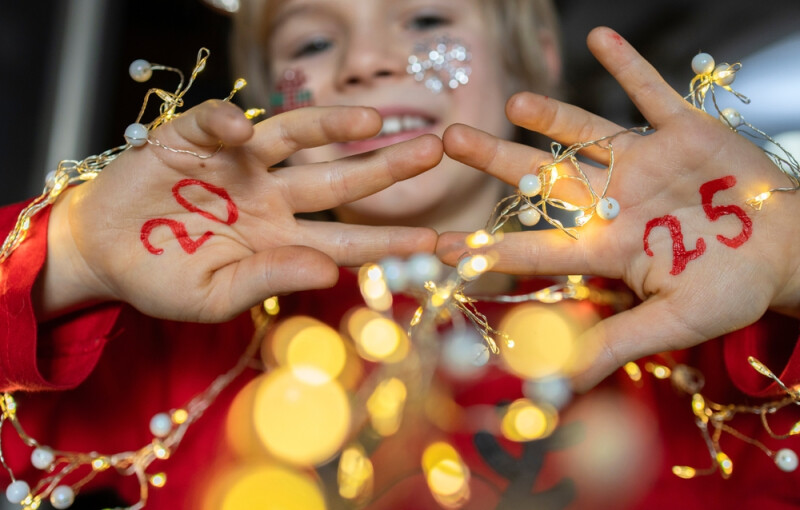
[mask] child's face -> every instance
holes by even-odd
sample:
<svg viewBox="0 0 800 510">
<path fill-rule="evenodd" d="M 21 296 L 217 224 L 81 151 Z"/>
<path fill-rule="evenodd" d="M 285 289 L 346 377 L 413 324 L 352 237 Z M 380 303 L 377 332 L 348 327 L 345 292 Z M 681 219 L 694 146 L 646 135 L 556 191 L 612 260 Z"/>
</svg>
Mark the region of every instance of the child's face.
<svg viewBox="0 0 800 510">
<path fill-rule="evenodd" d="M 281 78 L 288 69 L 301 70 L 307 78 L 304 88 L 310 89 L 314 105 L 362 105 L 375 107 L 384 116 L 385 126 L 402 119 L 403 131 L 360 142 L 334 145 L 301 151 L 290 159 L 293 164 L 327 161 L 379 148 L 427 133 L 441 135 L 446 127 L 454 123 L 465 123 L 505 138 L 511 137 L 512 128 L 504 116 L 505 95 L 503 89 L 505 76 L 500 63 L 498 43 L 486 21 L 480 0 L 284 0 L 279 7 L 270 41 L 269 59 L 273 77 Z M 344 220 L 379 224 L 384 222 L 425 224 L 425 219 L 457 214 L 480 201 L 478 195 L 493 194 L 492 200 L 499 198 L 500 186 L 484 174 L 446 158 L 432 171 L 393 186 L 377 194 L 347 205 L 337 212 Z M 417 43 L 444 35 L 464 45 L 471 54 L 469 83 L 434 94 L 407 72 L 408 58 Z M 485 217 L 489 212 L 482 206 L 479 214 Z"/>
</svg>

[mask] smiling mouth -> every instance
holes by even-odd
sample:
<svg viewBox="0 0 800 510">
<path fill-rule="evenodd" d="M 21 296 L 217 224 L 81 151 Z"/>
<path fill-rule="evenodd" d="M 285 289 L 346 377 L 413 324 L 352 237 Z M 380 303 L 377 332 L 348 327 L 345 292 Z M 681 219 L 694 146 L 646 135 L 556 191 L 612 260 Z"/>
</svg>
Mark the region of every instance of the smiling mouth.
<svg viewBox="0 0 800 510">
<path fill-rule="evenodd" d="M 427 118 L 415 115 L 391 115 L 383 117 L 383 124 L 381 130 L 376 137 L 388 136 L 410 131 L 415 131 L 427 128 L 429 126 L 433 125 L 433 121 Z"/>
</svg>

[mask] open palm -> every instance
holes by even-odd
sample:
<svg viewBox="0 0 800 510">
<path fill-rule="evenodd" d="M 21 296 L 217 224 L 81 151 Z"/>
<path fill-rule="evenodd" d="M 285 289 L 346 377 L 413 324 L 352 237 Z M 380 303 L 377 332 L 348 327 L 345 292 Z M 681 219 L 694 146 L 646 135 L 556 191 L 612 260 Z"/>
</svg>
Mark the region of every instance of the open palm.
<svg viewBox="0 0 800 510">
<path fill-rule="evenodd" d="M 372 137 L 381 129 L 381 116 L 372 109 L 335 107 L 295 110 L 252 125 L 233 104 L 213 100 L 195 108 L 149 134 L 165 146 L 210 155 L 221 142 L 223 149 L 205 160 L 150 144 L 124 153 L 91 182 L 75 188 L 55 208 L 51 216 L 50 246 L 45 295 L 55 296 L 46 305 L 51 314 L 82 302 L 112 299 L 126 301 L 148 315 L 179 320 L 220 321 L 232 317 L 270 295 L 333 285 L 338 277 L 337 266 L 358 265 L 383 256 L 433 250 L 436 236 L 432 230 L 417 228 L 380 228 L 296 219 L 295 214 L 328 209 L 362 197 L 435 166 L 443 156 L 440 139 L 430 135 L 369 154 L 326 163 L 280 168 L 272 167 L 302 148 Z M 63 289 L 78 289 L 64 299 Z"/>
<path fill-rule="evenodd" d="M 658 352 L 688 347 L 755 322 L 770 306 L 787 310 L 798 310 L 797 245 L 791 241 L 799 231 L 793 216 L 800 208 L 791 194 L 776 196 L 759 212 L 745 205 L 745 201 L 781 181 L 780 173 L 761 150 L 718 120 L 686 103 L 632 47 L 613 31 L 600 27 L 588 36 L 589 49 L 617 80 L 655 131 L 645 136 L 631 133 L 614 138 L 615 168 L 608 195 L 619 201 L 621 212 L 612 222 L 595 218 L 581 229 L 577 242 L 556 230 L 508 234 L 496 249 L 501 257 L 495 269 L 520 274 L 589 274 L 623 279 L 644 302 L 631 309 L 602 321 L 585 334 L 586 346 L 598 350 L 593 366 L 575 378 L 576 387 L 589 388 L 625 362 Z M 511 122 L 567 144 L 598 139 L 622 131 L 622 127 L 573 106 L 527 92 L 511 98 L 506 111 Z M 553 160 L 549 153 L 497 139 L 467 126 L 454 126 L 444 135 L 445 153 L 514 185 L 524 175 Z M 443 234 L 436 251 L 450 263 L 463 253 L 462 234 Z M 606 166 L 608 152 L 596 149 L 585 154 Z M 595 189 L 602 189 L 605 174 L 589 171 Z"/>
</svg>

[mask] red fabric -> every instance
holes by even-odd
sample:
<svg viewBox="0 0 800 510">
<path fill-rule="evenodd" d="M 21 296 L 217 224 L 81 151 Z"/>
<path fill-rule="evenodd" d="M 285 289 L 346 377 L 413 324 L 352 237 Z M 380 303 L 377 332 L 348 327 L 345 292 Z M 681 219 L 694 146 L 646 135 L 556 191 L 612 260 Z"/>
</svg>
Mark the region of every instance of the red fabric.
<svg viewBox="0 0 800 510">
<path fill-rule="evenodd" d="M 37 217 L 31 236 L 1 268 L 3 291 L 0 306 L 0 388 L 16 391 L 21 423 L 32 436 L 58 449 L 112 453 L 140 447 L 151 440 L 147 425 L 151 416 L 184 404 L 217 376 L 232 367 L 249 341 L 253 330 L 248 315 L 218 326 L 153 320 L 124 305 L 105 305 L 37 327 L 31 304 L 31 289 L 46 254 L 46 214 Z M 784 509 L 800 507 L 800 470 L 790 474 L 781 472 L 758 448 L 726 435 L 721 444 L 736 465 L 729 481 L 715 475 L 686 481 L 674 477 L 670 470 L 673 465 L 710 466 L 710 460 L 690 410 L 690 397 L 675 392 L 667 382 L 648 378 L 639 386 L 617 373 L 595 391 L 577 399 L 563 416 L 562 428 L 574 422 L 588 423 L 583 402 L 608 401 L 616 412 L 604 417 L 606 427 L 615 428 L 614 416 L 624 416 L 640 439 L 629 438 L 646 462 L 637 462 L 626 486 L 599 496 L 582 488 L 581 476 L 569 459 L 570 449 L 546 455 L 544 469 L 535 481 L 535 491 L 546 490 L 567 476 L 576 478 L 579 498 L 571 508 L 647 509 L 744 508 Z M 753 403 L 752 397 L 774 393 L 774 389 L 745 362 L 752 354 L 778 372 L 787 384 L 800 384 L 800 353 L 797 348 L 798 322 L 770 314 L 753 326 L 674 356 L 704 372 L 707 382 L 704 394 L 717 402 Z M 419 465 L 419 452 L 432 437 L 444 438 L 456 445 L 473 473 L 472 498 L 463 509 L 509 508 L 499 506 L 509 482 L 492 470 L 475 448 L 471 431 L 455 430 L 446 435 L 428 423 L 420 433 L 384 443 L 374 454 L 377 498 L 368 510 L 438 508 L 427 490 Z M 257 372 L 253 370 L 238 379 L 188 432 L 182 444 L 170 459 L 154 463 L 150 472 L 166 471 L 168 479 L 165 489 L 152 489 L 148 508 L 203 508 L 202 499 L 208 485 L 236 463 L 242 464 L 226 446 L 224 436 L 226 412 L 236 394 Z M 341 317 L 360 300 L 353 275 L 343 271 L 339 285 L 331 290 L 300 293 L 281 299 L 282 315 L 310 314 L 338 328 Z M 480 381 L 457 383 L 443 378 L 460 408 L 512 400 L 522 395 L 522 382 L 493 367 Z M 3 453 L 17 476 L 32 484 L 41 476 L 30 465 L 30 448 L 21 444 L 10 427 L 3 427 Z M 139 498 L 136 478 L 105 472 L 81 491 L 85 495 L 100 487 L 112 487 L 130 504 Z M 781 441 L 768 438 L 756 417 L 742 417 L 735 420 L 735 428 L 775 449 L 786 447 L 800 451 L 798 438 Z M 785 432 L 800 418 L 794 405 L 769 419 L 774 431 Z M 584 443 L 602 454 L 611 436 L 589 427 Z M 12 226 L 20 206 L 0 209 L 0 227 L 4 233 Z M 496 324 L 504 307 L 487 304 L 480 309 Z M 512 457 L 521 455 L 523 446 L 500 441 Z M 400 314 L 410 313 L 415 303 L 402 299 Z M 4 472 L 0 474 L 0 490 L 9 482 Z"/>
</svg>

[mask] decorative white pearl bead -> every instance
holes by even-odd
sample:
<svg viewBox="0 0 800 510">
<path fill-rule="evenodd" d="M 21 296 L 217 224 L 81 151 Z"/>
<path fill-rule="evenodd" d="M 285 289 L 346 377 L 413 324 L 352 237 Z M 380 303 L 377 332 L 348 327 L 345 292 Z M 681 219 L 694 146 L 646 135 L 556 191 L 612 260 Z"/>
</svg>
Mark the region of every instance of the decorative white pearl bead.
<svg viewBox="0 0 800 510">
<path fill-rule="evenodd" d="M 609 197 L 603 197 L 598 203 L 595 209 L 598 216 L 605 220 L 612 220 L 617 217 L 620 211 L 620 205 L 616 199 Z"/>
<path fill-rule="evenodd" d="M 52 464 L 54 460 L 54 453 L 48 448 L 40 447 L 36 447 L 33 451 L 31 455 L 31 462 L 34 467 L 41 470 L 45 470 L 49 468 Z"/>
<path fill-rule="evenodd" d="M 712 76 L 715 84 L 722 86 L 726 86 L 734 82 L 735 78 L 735 73 L 728 64 L 721 64 L 715 68 Z"/>
<path fill-rule="evenodd" d="M 151 418 L 149 425 L 150 430 L 153 435 L 160 438 L 166 437 L 172 429 L 172 421 L 170 417 L 167 413 L 158 413 Z"/>
<path fill-rule="evenodd" d="M 143 124 L 137 123 L 131 123 L 126 129 L 124 135 L 126 142 L 132 146 L 139 147 L 145 144 L 148 138 L 148 130 Z"/>
<path fill-rule="evenodd" d="M 408 278 L 405 264 L 401 259 L 394 257 L 387 257 L 379 263 L 387 286 L 391 292 L 399 292 L 405 289 L 408 283 Z"/>
<path fill-rule="evenodd" d="M 796 470 L 798 466 L 798 456 L 792 449 L 784 448 L 777 451 L 775 455 L 774 460 L 779 469 L 785 472 L 792 472 Z"/>
<path fill-rule="evenodd" d="M 20 480 L 16 480 L 9 485 L 6 490 L 6 497 L 9 502 L 13 504 L 20 504 L 30 493 L 30 486 L 24 481 Z"/>
<path fill-rule="evenodd" d="M 535 225 L 539 222 L 541 217 L 541 213 L 537 209 L 526 204 L 526 205 L 522 207 L 518 216 L 520 223 L 526 226 L 531 226 Z"/>
<path fill-rule="evenodd" d="M 56 487 L 52 492 L 50 498 L 51 505 L 56 509 L 59 510 L 65 509 L 69 507 L 73 504 L 75 495 L 73 490 L 70 486 L 62 485 Z"/>
<path fill-rule="evenodd" d="M 408 259 L 407 264 L 407 276 L 409 281 L 417 285 L 421 285 L 428 281 L 434 281 L 438 280 L 442 269 L 441 262 L 434 255 L 424 254 L 415 254 Z"/>
<path fill-rule="evenodd" d="M 151 65 L 147 60 L 141 59 L 137 59 L 132 62 L 129 67 L 129 73 L 132 79 L 138 82 L 145 82 L 149 80 L 152 75 L 152 69 Z"/>
<path fill-rule="evenodd" d="M 537 195 L 541 192 L 541 184 L 537 175 L 531 174 L 526 174 L 521 178 L 519 182 L 518 187 L 521 193 L 526 196 L 531 197 Z"/>
<path fill-rule="evenodd" d="M 705 74 L 709 73 L 713 70 L 715 66 L 715 62 L 713 58 L 710 54 L 706 53 L 699 53 L 693 58 L 691 63 L 692 69 L 696 74 Z"/>
<path fill-rule="evenodd" d="M 723 122 L 733 128 L 737 128 L 739 126 L 743 123 L 743 119 L 740 113 L 736 109 L 729 107 L 722 110 L 720 115 L 720 119 L 725 119 Z"/>
</svg>

